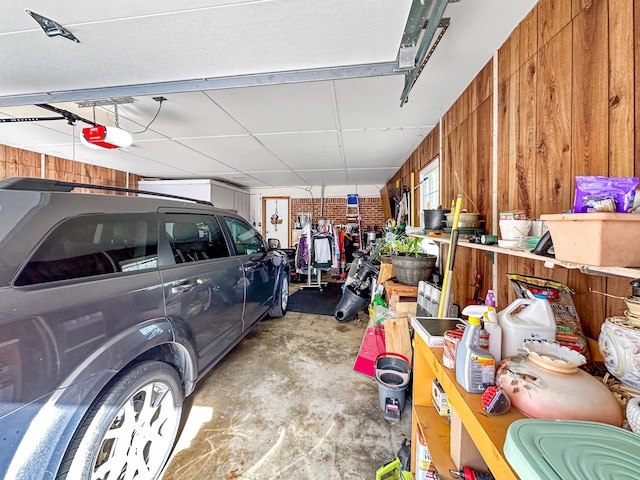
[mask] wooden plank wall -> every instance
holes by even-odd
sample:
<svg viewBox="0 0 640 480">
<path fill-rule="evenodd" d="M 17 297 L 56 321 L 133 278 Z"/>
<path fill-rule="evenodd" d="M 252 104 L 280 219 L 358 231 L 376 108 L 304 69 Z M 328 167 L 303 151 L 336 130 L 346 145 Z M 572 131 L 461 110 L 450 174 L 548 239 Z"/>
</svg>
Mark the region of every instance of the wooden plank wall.
<svg viewBox="0 0 640 480">
<path fill-rule="evenodd" d="M 45 174 L 44 178 L 81 183 L 92 183 L 102 185 L 127 187 L 127 175 L 129 175 L 129 188 L 137 189 L 139 177 L 125 172 L 71 160 L 46 155 L 44 163 Z M 0 145 L 0 179 L 18 176 L 35 177 L 39 179 L 42 175 L 42 167 L 41 154 L 8 146 Z M 103 194 L 116 192 L 96 191 Z M 76 191 L 90 191 L 86 189 L 77 189 Z"/>
<path fill-rule="evenodd" d="M 574 194 L 574 180 L 577 175 L 640 176 L 640 130 L 635 127 L 640 121 L 640 0 L 540 0 L 497 52 L 498 87 L 493 93 L 493 59 L 485 66 L 442 119 L 443 132 L 442 147 L 443 202 L 447 202 L 461 190 L 465 193 L 464 208 L 485 214 L 488 232 L 492 229 L 491 212 L 509 209 L 524 209 L 532 219 L 546 213 L 557 213 L 571 208 Z M 586 333 L 597 339 L 600 324 L 607 316 L 623 313 L 624 302 L 592 293 L 589 288 L 617 295 L 630 294 L 629 279 L 586 275 L 574 270 L 546 268 L 541 262 L 498 255 L 498 307 L 506 305 L 516 297 L 504 274 L 511 272 L 555 279 L 567 283 L 575 290 L 574 301 Z M 471 284 L 476 270 L 484 275 L 483 295 L 490 284 L 493 265 L 479 252 L 459 248 L 452 288 L 457 302 L 462 304 L 473 295 Z M 492 170 L 493 94 L 497 95 L 497 205 L 492 204 Z M 404 178 L 416 162 L 412 156 L 399 172 Z"/>
</svg>

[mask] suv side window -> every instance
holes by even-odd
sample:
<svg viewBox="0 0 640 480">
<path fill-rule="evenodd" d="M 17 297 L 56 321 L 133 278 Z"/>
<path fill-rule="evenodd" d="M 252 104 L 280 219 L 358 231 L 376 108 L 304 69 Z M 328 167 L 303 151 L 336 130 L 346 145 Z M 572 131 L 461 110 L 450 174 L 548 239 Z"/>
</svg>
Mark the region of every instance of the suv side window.
<svg viewBox="0 0 640 480">
<path fill-rule="evenodd" d="M 251 254 L 262 252 L 266 252 L 265 244 L 260 234 L 253 229 L 247 222 L 240 219 L 228 217 L 224 217 L 226 223 L 228 227 L 238 255 Z"/>
<path fill-rule="evenodd" d="M 124 272 L 153 269 L 157 268 L 157 221 L 155 215 L 133 214 L 100 214 L 74 217 L 64 221 L 54 228 L 37 249 L 16 279 L 15 286 L 23 286 Z"/>
<path fill-rule="evenodd" d="M 165 214 L 165 229 L 176 263 L 185 263 L 229 256 L 229 250 L 217 219 L 213 215 L 190 214 Z"/>
</svg>

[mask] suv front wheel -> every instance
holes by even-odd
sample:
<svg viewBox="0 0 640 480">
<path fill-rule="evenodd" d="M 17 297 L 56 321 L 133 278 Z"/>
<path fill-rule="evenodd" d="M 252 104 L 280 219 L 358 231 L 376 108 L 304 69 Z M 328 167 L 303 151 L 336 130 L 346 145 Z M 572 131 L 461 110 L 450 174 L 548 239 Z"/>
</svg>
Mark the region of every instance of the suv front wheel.
<svg viewBox="0 0 640 480">
<path fill-rule="evenodd" d="M 80 480 L 97 480 L 127 478 L 150 480 L 158 478 L 173 448 L 178 432 L 182 410 L 183 396 L 181 382 L 174 368 L 167 364 L 156 361 L 147 361 L 132 367 L 101 395 L 89 411 L 77 432 L 65 456 L 57 479 Z"/>
</svg>

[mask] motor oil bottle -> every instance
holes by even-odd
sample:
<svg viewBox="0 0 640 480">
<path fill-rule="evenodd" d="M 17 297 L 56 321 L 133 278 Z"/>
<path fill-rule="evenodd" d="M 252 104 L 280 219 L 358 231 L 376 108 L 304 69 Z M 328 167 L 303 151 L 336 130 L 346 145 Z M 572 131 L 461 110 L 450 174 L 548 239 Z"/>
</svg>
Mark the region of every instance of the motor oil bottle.
<svg viewBox="0 0 640 480">
<path fill-rule="evenodd" d="M 487 306 L 477 305 L 469 305 L 462 311 L 463 315 L 468 315 L 468 322 L 461 340 L 457 346 L 456 353 L 456 380 L 468 393 L 483 393 L 488 386 L 494 385 L 495 371 L 495 359 L 490 353 L 479 346 L 479 334 L 481 327 L 481 318 L 486 310 Z"/>
</svg>

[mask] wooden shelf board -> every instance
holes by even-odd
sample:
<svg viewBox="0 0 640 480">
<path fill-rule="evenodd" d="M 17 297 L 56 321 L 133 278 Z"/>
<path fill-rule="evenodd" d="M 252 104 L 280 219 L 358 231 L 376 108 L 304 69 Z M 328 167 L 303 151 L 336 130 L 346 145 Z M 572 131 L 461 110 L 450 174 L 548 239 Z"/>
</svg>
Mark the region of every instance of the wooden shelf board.
<svg viewBox="0 0 640 480">
<path fill-rule="evenodd" d="M 427 363 L 447 394 L 450 404 L 455 408 L 481 454 L 495 477 L 506 480 L 514 480 L 518 478 L 504 458 L 503 447 L 508 427 L 513 421 L 526 417 L 515 408 L 503 415 L 497 416 L 489 416 L 482 409 L 481 394 L 471 394 L 465 391 L 456 381 L 454 372 L 446 368 L 442 364 L 443 348 L 429 348 L 420 337 L 417 337 L 418 347 L 423 353 Z"/>
<path fill-rule="evenodd" d="M 467 240 L 459 239 L 458 246 L 468 248 L 512 256 L 530 259 L 543 262 L 549 266 L 559 266 L 569 269 L 577 269 L 586 274 L 606 276 L 613 276 L 631 278 L 635 279 L 640 277 L 640 268 L 614 267 L 593 266 L 577 264 L 561 261 L 551 257 L 536 255 L 524 249 L 514 249 L 504 248 L 494 245 L 487 245 L 472 243 Z M 436 237 L 432 237 L 422 234 L 414 234 L 413 236 L 429 239 L 435 243 L 439 243 L 450 244 L 450 235 L 444 235 Z"/>
<path fill-rule="evenodd" d="M 456 469 L 455 465 L 450 457 L 450 444 L 449 440 L 450 432 L 450 428 L 449 423 L 445 417 L 439 415 L 435 407 L 425 406 L 413 406 L 413 414 L 417 419 L 418 426 L 422 435 L 426 442 L 434 465 L 439 474 L 442 479 L 453 479 L 449 472 Z"/>
</svg>

